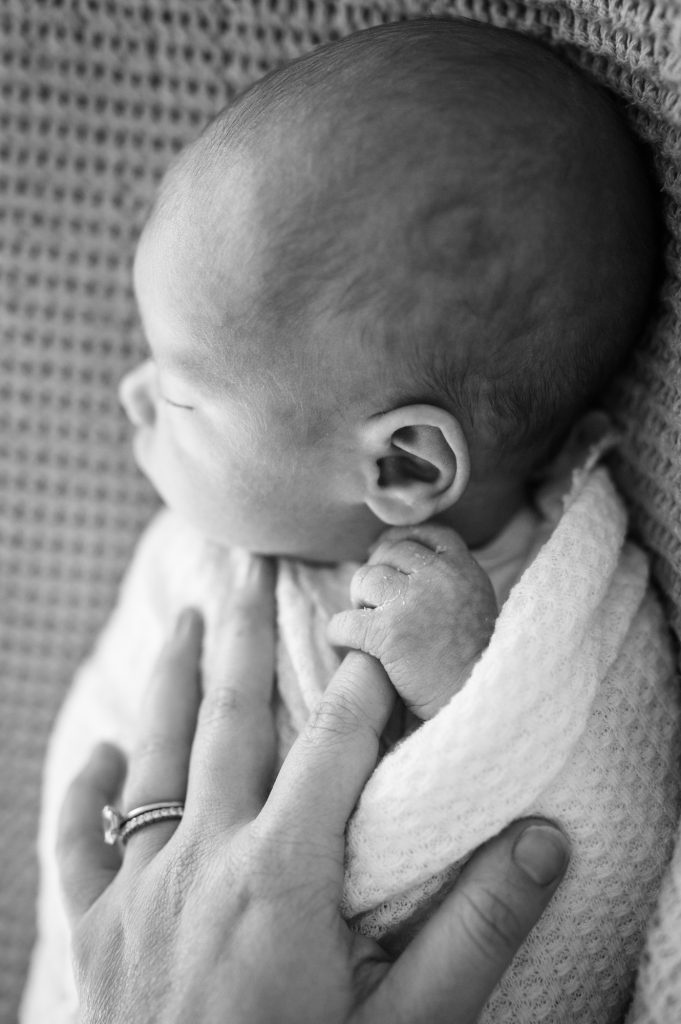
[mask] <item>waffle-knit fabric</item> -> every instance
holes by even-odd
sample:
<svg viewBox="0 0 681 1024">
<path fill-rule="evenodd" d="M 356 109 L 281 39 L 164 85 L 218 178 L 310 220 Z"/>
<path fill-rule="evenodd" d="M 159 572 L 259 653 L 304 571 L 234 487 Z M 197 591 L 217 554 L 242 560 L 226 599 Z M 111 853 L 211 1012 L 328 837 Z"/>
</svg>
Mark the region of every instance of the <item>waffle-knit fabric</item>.
<svg viewBox="0 0 681 1024">
<path fill-rule="evenodd" d="M 611 390 L 609 406 L 626 437 L 615 469 L 638 535 L 654 555 L 654 570 L 676 632 L 681 635 L 681 352 L 681 262 L 681 6 L 677 0 L 536 0 L 524 4 L 505 0 L 347 0 L 0 0 L 0 659 L 0 819 L 3 823 L 0 883 L 0 1022 L 13 1021 L 32 937 L 35 860 L 32 851 L 37 817 L 40 765 L 48 728 L 74 670 L 105 618 L 134 540 L 156 502 L 131 464 L 123 421 L 115 400 L 115 381 L 139 357 L 140 339 L 128 274 L 134 243 L 159 177 L 171 158 L 234 93 L 277 64 L 352 31 L 401 17 L 458 14 L 533 34 L 556 46 L 628 101 L 633 125 L 654 148 L 670 236 L 666 257 L 667 275 L 660 310 L 649 336 Z M 658 958 L 650 967 L 651 991 L 664 991 L 665 970 L 673 970 L 673 958 Z M 681 1020 L 681 1010 L 663 1006 L 651 1020 Z M 668 883 L 681 886 L 681 865 Z M 681 943 L 681 921 L 677 921 L 675 951 Z"/>
<path fill-rule="evenodd" d="M 630 997 L 645 931 L 675 839 L 681 799 L 681 705 L 666 625 L 650 590 L 646 555 L 625 540 L 626 512 L 603 468 L 579 470 L 562 514 L 562 479 L 536 494 L 539 515 L 530 519 L 534 545 L 520 544 L 505 530 L 517 580 L 503 604 L 489 645 L 466 684 L 441 711 L 385 756 L 368 782 L 349 826 L 343 910 L 356 929 L 396 945 L 419 926 L 444 880 L 447 885 L 466 856 L 515 818 L 541 813 L 562 824 L 572 843 L 572 861 L 561 887 L 493 995 L 480 1024 L 619 1024 Z M 131 750 L 143 695 L 163 640 L 185 601 L 200 609 L 206 625 L 202 672 L 208 686 L 224 667 L 229 633 L 224 627 L 236 579 L 244 570 L 248 552 L 211 545 L 173 513 L 164 510 L 144 534 L 127 574 L 119 601 L 90 659 L 80 668 L 51 738 L 46 766 L 40 840 L 41 867 L 40 932 L 20 1024 L 76 1024 L 78 999 L 69 963 L 68 927 L 59 890 L 54 852 L 59 813 L 66 788 L 94 742 L 105 739 Z M 285 754 L 296 731 L 303 728 L 340 660 L 326 637 L 330 616 L 349 605 L 349 583 L 356 565 L 317 566 L 279 558 L 276 584 L 279 753 Z M 500 581 L 488 549 L 476 553 L 500 600 Z"/>
</svg>

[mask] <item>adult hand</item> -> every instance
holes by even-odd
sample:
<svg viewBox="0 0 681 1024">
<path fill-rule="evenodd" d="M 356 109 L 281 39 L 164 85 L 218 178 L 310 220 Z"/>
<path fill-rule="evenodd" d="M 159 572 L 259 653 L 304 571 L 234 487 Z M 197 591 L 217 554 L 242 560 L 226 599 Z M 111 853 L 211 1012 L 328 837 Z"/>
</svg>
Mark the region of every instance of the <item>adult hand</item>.
<svg viewBox="0 0 681 1024">
<path fill-rule="evenodd" d="M 395 695 L 380 665 L 361 652 L 349 654 L 273 784 L 275 740 L 270 704 L 274 655 L 273 609 L 268 564 L 257 561 L 237 592 L 229 618 L 228 657 L 222 677 L 200 686 L 201 621 L 196 613 L 186 613 L 159 661 L 143 717 L 139 742 L 131 757 L 123 797 L 124 807 L 187 796 L 181 823 L 160 822 L 131 834 L 123 856 L 102 844 L 100 808 L 117 797 L 125 772 L 123 756 L 113 747 L 101 745 L 69 790 L 62 816 L 58 854 L 73 934 L 74 959 L 83 1022 L 193 1024 L 294 1024 L 361 1024 L 466 1024 L 475 1020 L 510 960 L 552 896 L 567 863 L 566 840 L 556 828 L 538 820 L 517 822 L 473 856 L 452 892 L 409 947 L 393 962 L 378 943 L 353 933 L 340 916 L 345 824 L 376 761 L 379 739 Z"/>
</svg>

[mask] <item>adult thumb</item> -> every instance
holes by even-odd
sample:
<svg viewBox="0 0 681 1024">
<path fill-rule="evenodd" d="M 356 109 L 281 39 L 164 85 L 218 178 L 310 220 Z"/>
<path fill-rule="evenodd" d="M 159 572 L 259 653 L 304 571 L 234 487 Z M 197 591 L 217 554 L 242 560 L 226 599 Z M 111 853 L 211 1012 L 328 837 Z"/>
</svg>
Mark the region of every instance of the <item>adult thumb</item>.
<svg viewBox="0 0 681 1024">
<path fill-rule="evenodd" d="M 465 867 L 452 891 L 417 937 L 407 948 L 384 979 L 381 996 L 388 997 L 390 1005 L 400 1008 L 395 1024 L 473 1024 L 517 951 L 545 909 L 564 875 L 569 859 L 569 842 L 556 825 L 542 819 L 525 819 L 515 823 L 478 850 Z"/>
</svg>

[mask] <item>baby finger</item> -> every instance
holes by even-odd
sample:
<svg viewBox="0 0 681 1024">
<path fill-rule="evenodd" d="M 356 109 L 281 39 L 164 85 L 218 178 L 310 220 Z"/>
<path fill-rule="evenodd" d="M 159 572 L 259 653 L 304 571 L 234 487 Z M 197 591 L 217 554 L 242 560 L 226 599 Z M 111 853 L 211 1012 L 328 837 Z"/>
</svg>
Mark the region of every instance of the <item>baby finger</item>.
<svg viewBox="0 0 681 1024">
<path fill-rule="evenodd" d="M 412 526 L 391 528 L 383 534 L 379 540 L 379 545 L 384 542 L 392 544 L 410 542 L 415 543 L 428 550 L 438 555 L 444 555 L 446 559 L 454 564 L 458 563 L 463 556 L 467 561 L 471 557 L 469 549 L 458 533 L 450 527 L 436 523 L 431 522 Z M 375 548 L 371 552 L 370 562 L 373 562 Z"/>
<path fill-rule="evenodd" d="M 391 565 L 383 564 L 361 566 L 354 575 L 351 582 L 350 595 L 352 603 L 359 608 L 374 608 L 378 606 L 387 604 L 396 599 L 405 597 L 408 587 L 408 578 L 403 572 Z"/>
<path fill-rule="evenodd" d="M 422 569 L 431 564 L 438 556 L 436 551 L 420 543 L 418 539 L 407 538 L 403 539 L 393 539 L 387 537 L 374 548 L 367 564 L 372 566 L 377 565 L 391 566 L 405 574 L 409 574 Z"/>
</svg>

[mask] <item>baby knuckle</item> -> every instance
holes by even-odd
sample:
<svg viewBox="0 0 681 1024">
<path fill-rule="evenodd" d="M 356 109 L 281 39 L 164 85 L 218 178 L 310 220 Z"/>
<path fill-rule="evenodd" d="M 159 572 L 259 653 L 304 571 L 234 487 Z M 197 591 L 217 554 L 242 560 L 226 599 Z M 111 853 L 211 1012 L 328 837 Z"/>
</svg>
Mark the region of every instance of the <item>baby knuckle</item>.
<svg viewBox="0 0 681 1024">
<path fill-rule="evenodd" d="M 407 573 L 420 569 L 428 565 L 437 557 L 434 551 L 416 537 L 410 536 L 388 538 L 372 551 L 369 564 L 373 566 L 389 566 Z"/>
<path fill-rule="evenodd" d="M 364 565 L 355 572 L 351 580 L 350 587 L 350 598 L 353 604 L 357 607 L 367 606 L 367 593 L 371 588 L 371 584 L 374 566 Z"/>
<path fill-rule="evenodd" d="M 369 560 L 364 568 L 370 569 L 380 564 L 386 564 L 391 559 L 394 548 L 394 544 L 390 538 L 381 539 L 380 543 L 373 548 L 370 555 Z"/>
<path fill-rule="evenodd" d="M 402 557 L 404 561 L 412 565 L 414 570 L 423 569 L 433 564 L 437 559 L 438 554 L 419 537 L 410 537 L 401 541 L 399 545 Z"/>
<path fill-rule="evenodd" d="M 525 933 L 522 923 L 514 909 L 501 897 L 487 888 L 479 887 L 474 894 L 468 893 L 463 898 L 460 920 L 461 925 L 471 944 L 488 960 L 497 963 L 507 959 L 518 948 L 524 937 Z"/>
<path fill-rule="evenodd" d="M 386 641 L 391 632 L 390 627 L 392 617 L 387 608 L 381 607 L 380 610 L 367 610 L 362 626 L 361 639 L 355 646 L 363 652 L 381 660 L 386 650 Z M 362 685 L 360 680 L 357 685 Z"/>
<path fill-rule="evenodd" d="M 417 535 L 422 539 L 441 553 L 450 547 L 455 547 L 457 544 L 462 543 L 459 536 L 451 527 L 440 524 L 432 523 L 428 523 L 422 525 L 417 528 Z"/>
<path fill-rule="evenodd" d="M 360 566 L 354 573 L 351 579 L 351 589 L 361 586 L 367 576 L 371 574 L 373 567 L 373 565 L 367 563 Z"/>
<path fill-rule="evenodd" d="M 359 597 L 363 600 L 364 604 L 373 607 L 387 605 L 399 597 L 403 590 L 402 581 L 407 578 L 391 565 L 380 564 L 372 567 L 370 571 L 366 573 L 361 588 L 357 588 Z"/>
<path fill-rule="evenodd" d="M 410 540 L 414 533 L 415 527 L 411 526 L 393 526 L 383 531 L 371 550 L 372 558 L 382 549 L 389 550 L 404 541 Z"/>
</svg>

